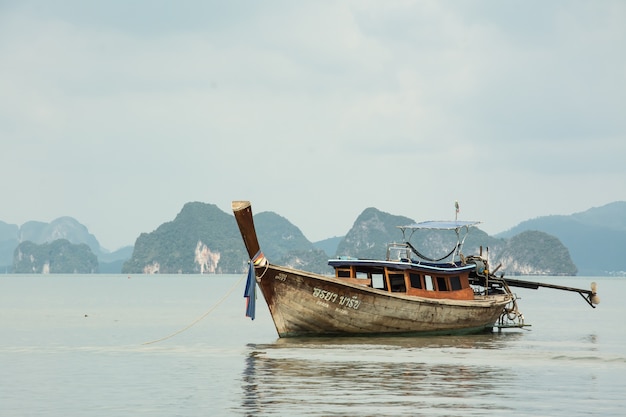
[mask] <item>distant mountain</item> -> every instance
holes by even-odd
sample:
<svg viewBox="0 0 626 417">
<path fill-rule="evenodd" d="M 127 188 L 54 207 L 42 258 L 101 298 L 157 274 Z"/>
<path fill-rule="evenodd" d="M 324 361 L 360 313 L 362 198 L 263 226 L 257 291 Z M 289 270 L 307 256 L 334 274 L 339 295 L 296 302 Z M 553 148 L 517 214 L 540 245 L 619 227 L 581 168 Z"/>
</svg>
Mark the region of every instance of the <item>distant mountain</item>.
<svg viewBox="0 0 626 417">
<path fill-rule="evenodd" d="M 366 209 L 358 216 L 353 225 L 344 238 L 338 245 L 337 250 L 337 255 L 376 259 L 380 259 L 385 257 L 387 244 L 393 241 L 397 241 L 401 237 L 400 232 L 397 226 L 407 225 L 415 222 L 408 218 L 401 216 L 397 216 L 382 212 L 377 209 L 371 207 Z"/>
<path fill-rule="evenodd" d="M 50 242 L 60 239 L 65 239 L 74 244 L 85 243 L 95 255 L 102 252 L 100 245 L 95 236 L 88 231 L 87 227 L 80 223 L 75 219 L 71 217 L 60 217 L 48 223 L 33 221 L 26 222 L 19 229 L 18 239 L 20 242 L 29 241 L 39 244 Z"/>
<path fill-rule="evenodd" d="M 247 268 L 248 257 L 233 215 L 222 212 L 216 205 L 197 202 L 187 203 L 173 221 L 163 224 L 152 233 L 143 233 L 136 241 L 131 259 L 124 264 L 122 271 L 126 273 L 243 273 Z M 266 257 L 275 263 L 316 271 L 327 268 L 327 257 L 303 236 L 299 229 L 282 217 L 272 212 L 263 212 L 254 216 L 259 242 Z"/>
<path fill-rule="evenodd" d="M 504 245 L 499 247 L 491 263 L 493 269 L 498 263 L 503 265 L 502 271 L 509 275 L 567 275 L 572 276 L 577 274 L 577 268 L 572 260 L 568 250 L 555 236 L 539 231 L 525 231 L 504 241 Z"/>
<path fill-rule="evenodd" d="M 623 253 L 626 246 L 626 202 L 615 202 L 600 207 L 592 208 L 586 211 L 569 215 L 557 215 L 541 217 L 525 221 L 498 236 L 507 238 L 525 231 L 534 230 L 545 232 L 558 238 L 568 249 L 580 275 L 624 275 L 626 268 L 626 258 Z"/>
<path fill-rule="evenodd" d="M 123 266 L 122 273 L 229 273 L 240 272 L 245 269 L 245 248 L 237 228 L 234 217 L 223 212 L 216 205 L 197 202 L 193 202 L 185 204 L 173 221 L 164 223 L 151 233 L 142 233 L 136 240 L 132 256 Z"/>
<path fill-rule="evenodd" d="M 12 273 L 77 273 L 88 274 L 98 272 L 98 262 L 97 258 L 86 244 L 73 244 L 66 239 L 57 239 L 49 243 L 37 244 L 29 240 L 19 244 L 15 251 Z"/>
<path fill-rule="evenodd" d="M 523 233 L 510 239 L 490 237 L 480 229 L 473 228 L 464 240 L 463 255 L 478 254 L 482 245 L 485 257 L 489 254 L 490 265 L 494 268 L 499 264 L 503 264 L 499 271 L 508 275 L 576 275 L 576 267 L 572 261 L 567 250 L 559 240 L 545 233 Z M 338 246 L 337 255 L 374 259 L 385 259 L 387 242 L 409 240 L 421 254 L 433 259 L 439 259 L 453 251 L 458 240 L 455 231 L 418 230 L 411 236 L 403 236 L 398 227 L 415 223 L 412 219 L 383 212 L 373 208 L 367 208 L 357 219 L 345 238 Z M 463 239 L 465 235 L 461 234 L 459 238 Z"/>
<path fill-rule="evenodd" d="M 247 255 L 233 216 L 220 210 L 216 205 L 194 202 L 185 205 L 173 221 L 165 223 L 152 232 L 140 234 L 135 245 L 110 253 L 101 248 L 97 240 L 82 224 L 70 217 L 62 217 L 49 223 L 32 221 L 20 226 L 0 222 L 0 272 L 12 272 L 15 250 L 22 242 L 31 242 L 37 245 L 63 240 L 75 245 L 86 244 L 99 259 L 98 271 L 105 273 L 141 273 L 145 272 L 178 273 L 241 273 L 247 266 Z M 481 246 L 489 256 L 492 267 L 503 264 L 500 271 L 509 274 L 592 275 L 623 274 L 626 269 L 626 259 L 621 253 L 626 244 L 626 202 L 617 202 L 568 216 L 546 216 L 524 222 L 512 229 L 493 237 L 476 228 L 466 238 L 463 254 L 477 253 Z M 265 254 L 272 262 L 315 272 L 332 273 L 326 261 L 337 254 L 365 258 L 385 258 L 387 242 L 402 241 L 402 233 L 397 226 L 415 223 L 412 219 L 383 212 L 371 207 L 360 213 L 347 235 L 312 243 L 303 235 L 300 229 L 276 213 L 268 212 L 259 213 L 254 215 L 259 241 Z M 411 241 L 427 256 L 438 258 L 450 252 L 456 242 L 455 232 L 418 231 Z"/>
<path fill-rule="evenodd" d="M 49 223 L 37 221 L 29 221 L 20 226 L 0 222 L 0 272 L 13 272 L 14 253 L 19 245 L 26 242 L 30 242 L 36 245 L 42 245 L 60 240 L 65 240 L 74 245 L 85 244 L 103 265 L 102 272 L 119 273 L 121 269 L 121 261 L 130 258 L 133 249 L 123 248 L 112 253 L 108 252 L 102 248 L 95 236 L 88 231 L 87 227 L 71 217 L 60 217 Z M 116 263 L 119 267 L 115 267 Z"/>
</svg>

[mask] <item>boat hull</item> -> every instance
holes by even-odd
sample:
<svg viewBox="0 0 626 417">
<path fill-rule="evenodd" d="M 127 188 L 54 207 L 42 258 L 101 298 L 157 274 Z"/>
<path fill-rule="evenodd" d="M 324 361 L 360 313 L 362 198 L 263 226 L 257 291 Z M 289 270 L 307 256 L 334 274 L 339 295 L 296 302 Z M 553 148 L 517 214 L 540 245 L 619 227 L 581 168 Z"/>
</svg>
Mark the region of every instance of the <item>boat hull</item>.
<svg viewBox="0 0 626 417">
<path fill-rule="evenodd" d="M 511 296 L 507 294 L 502 295 L 478 296 L 472 300 L 431 299 L 395 293 L 343 282 L 339 279 L 269 264 L 255 268 L 256 280 L 267 303 L 277 331 L 280 337 L 332 335 L 407 335 L 462 334 L 490 331 L 502 313 L 505 305 L 511 301 Z"/>
</svg>

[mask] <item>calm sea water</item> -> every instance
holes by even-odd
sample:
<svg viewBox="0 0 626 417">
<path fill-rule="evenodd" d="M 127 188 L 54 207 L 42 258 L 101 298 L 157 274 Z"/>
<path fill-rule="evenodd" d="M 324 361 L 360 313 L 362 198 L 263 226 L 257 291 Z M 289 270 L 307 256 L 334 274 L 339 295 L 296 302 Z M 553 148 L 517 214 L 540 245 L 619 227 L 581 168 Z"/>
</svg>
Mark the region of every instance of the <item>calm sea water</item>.
<svg viewBox="0 0 626 417">
<path fill-rule="evenodd" d="M 626 302 L 626 280 L 614 278 L 543 278 L 547 281 L 585 288 L 595 279 L 603 303 L 593 310 L 578 294 L 545 289 L 516 291 L 527 322 L 532 324 L 531 330 L 511 330 L 485 335 L 458 337 L 400 338 L 278 339 L 263 299 L 258 300 L 256 321 L 244 318 L 243 280 L 237 275 L 200 276 L 47 275 L 0 275 L 0 416 L 264 416 L 327 415 L 362 416 L 622 416 L 626 413 Z M 151 343 L 180 331 L 197 323 L 173 337 Z"/>
</svg>

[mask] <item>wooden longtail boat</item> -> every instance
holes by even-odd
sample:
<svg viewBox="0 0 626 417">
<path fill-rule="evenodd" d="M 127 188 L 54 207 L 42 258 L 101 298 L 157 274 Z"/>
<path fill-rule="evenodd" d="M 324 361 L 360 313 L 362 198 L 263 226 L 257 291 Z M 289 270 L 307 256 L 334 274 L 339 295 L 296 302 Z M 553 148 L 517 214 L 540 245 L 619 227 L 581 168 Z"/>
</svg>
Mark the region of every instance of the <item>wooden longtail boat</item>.
<svg viewBox="0 0 626 417">
<path fill-rule="evenodd" d="M 373 260 L 345 258 L 330 259 L 329 264 L 334 268 L 335 276 L 327 276 L 271 264 L 262 253 L 257 238 L 250 201 L 233 201 L 232 208 L 250 259 L 249 279 L 245 294 L 248 299 L 248 315 L 253 319 L 256 284 L 261 289 L 280 337 L 335 335 L 401 335 L 466 334 L 492 331 L 494 327 L 498 328 L 527 326 L 517 306 L 516 296 L 510 290 L 511 282 L 490 272 L 487 259 L 480 254 L 466 257 L 462 254 L 463 243 L 471 227 L 479 223 L 462 221 L 440 222 L 427 222 L 400 227 L 404 236 L 406 231 L 413 232 L 418 229 L 442 229 L 455 231 L 459 240 L 452 252 L 442 259 L 434 260 L 423 255 L 408 241 L 390 244 L 387 250 L 387 260 Z M 515 280 L 514 285 L 530 288 L 542 286 L 579 292 L 591 306 L 598 302 L 594 289 L 590 291 L 531 282 Z M 451 256 L 452 261 L 442 261 Z"/>
</svg>

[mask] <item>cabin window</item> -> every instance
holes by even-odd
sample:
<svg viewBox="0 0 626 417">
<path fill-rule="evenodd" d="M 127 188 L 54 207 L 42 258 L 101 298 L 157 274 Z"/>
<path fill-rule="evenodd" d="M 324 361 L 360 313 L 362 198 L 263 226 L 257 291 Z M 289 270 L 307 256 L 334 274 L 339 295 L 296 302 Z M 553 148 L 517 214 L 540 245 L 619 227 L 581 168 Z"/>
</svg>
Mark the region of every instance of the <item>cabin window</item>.
<svg viewBox="0 0 626 417">
<path fill-rule="evenodd" d="M 410 280 L 410 284 L 412 288 L 422 289 L 422 283 L 420 274 L 414 273 L 409 273 Z"/>
<path fill-rule="evenodd" d="M 426 290 L 430 291 L 434 291 L 435 287 L 433 277 L 429 275 L 425 275 L 424 277 L 426 288 Z"/>
<path fill-rule="evenodd" d="M 391 292 L 406 292 L 406 285 L 404 275 L 403 273 L 389 273 L 388 275 Z"/>
<path fill-rule="evenodd" d="M 437 287 L 439 291 L 447 291 L 449 290 L 447 281 L 445 277 L 437 277 Z"/>
<path fill-rule="evenodd" d="M 356 278 L 359 279 L 368 279 L 369 277 L 367 272 L 356 271 Z"/>
<path fill-rule="evenodd" d="M 337 268 L 337 277 L 342 278 L 350 278 L 351 274 L 351 272 L 349 268 Z"/>
<path fill-rule="evenodd" d="M 386 284 L 382 273 L 373 273 L 371 274 L 372 282 L 372 287 L 378 289 L 386 289 Z"/>
<path fill-rule="evenodd" d="M 452 291 L 455 291 L 463 289 L 462 288 L 461 282 L 459 276 L 453 276 L 449 278 L 450 283 L 450 287 Z"/>
</svg>

